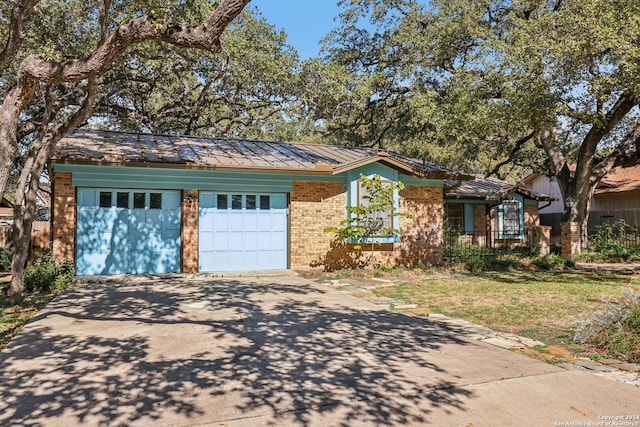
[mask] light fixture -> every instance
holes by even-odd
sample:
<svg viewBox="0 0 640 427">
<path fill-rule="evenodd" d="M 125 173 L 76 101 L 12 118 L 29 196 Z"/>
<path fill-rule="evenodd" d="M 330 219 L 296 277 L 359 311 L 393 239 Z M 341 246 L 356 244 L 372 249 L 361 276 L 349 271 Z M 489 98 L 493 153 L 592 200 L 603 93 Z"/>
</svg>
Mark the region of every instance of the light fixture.
<svg viewBox="0 0 640 427">
<path fill-rule="evenodd" d="M 571 209 L 574 207 L 575 203 L 575 199 L 570 195 L 565 198 L 565 206 Z"/>
</svg>

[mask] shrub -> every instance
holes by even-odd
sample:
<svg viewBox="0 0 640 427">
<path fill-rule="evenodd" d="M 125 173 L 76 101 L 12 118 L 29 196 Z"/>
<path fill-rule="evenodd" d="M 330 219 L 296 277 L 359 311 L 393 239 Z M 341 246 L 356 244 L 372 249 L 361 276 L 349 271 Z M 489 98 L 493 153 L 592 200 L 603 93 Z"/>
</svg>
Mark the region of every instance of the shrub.
<svg viewBox="0 0 640 427">
<path fill-rule="evenodd" d="M 603 309 L 595 312 L 590 318 L 578 321 L 578 325 L 574 337 L 574 341 L 581 344 L 589 343 L 602 351 L 630 362 L 640 363 L 640 291 L 632 287 L 628 287 L 621 298 L 616 301 L 606 301 Z"/>
<path fill-rule="evenodd" d="M 638 245 L 638 232 L 637 228 L 627 224 L 624 220 L 620 220 L 597 227 L 596 232 L 589 238 L 589 250 L 593 253 L 598 254 L 601 258 L 597 260 L 610 261 L 626 261 L 633 257 L 637 256 L 640 252 Z"/>
<path fill-rule="evenodd" d="M 552 253 L 546 256 L 537 256 L 532 258 L 532 264 L 539 269 L 544 270 L 560 270 L 568 267 L 567 263 L 567 259 L 559 255 Z"/>
<path fill-rule="evenodd" d="M 72 262 L 68 260 L 62 261 L 54 260 L 49 253 L 47 253 L 33 262 L 30 266 L 26 268 L 23 277 L 23 282 L 24 290 L 29 293 L 36 292 L 42 292 L 46 293 L 56 289 L 64 289 L 74 282 L 75 268 Z"/>
<path fill-rule="evenodd" d="M 0 271 L 9 271 L 11 268 L 11 261 L 12 256 L 10 252 L 3 248 L 0 248 Z"/>
</svg>

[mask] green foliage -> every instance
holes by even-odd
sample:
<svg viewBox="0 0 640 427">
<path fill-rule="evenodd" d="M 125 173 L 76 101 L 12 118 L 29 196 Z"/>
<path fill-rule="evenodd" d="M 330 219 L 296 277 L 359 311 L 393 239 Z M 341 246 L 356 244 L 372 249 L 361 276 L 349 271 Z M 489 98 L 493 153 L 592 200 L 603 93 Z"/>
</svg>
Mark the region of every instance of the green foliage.
<svg viewBox="0 0 640 427">
<path fill-rule="evenodd" d="M 339 68 L 352 76 L 331 102 L 317 104 L 315 112 L 321 117 L 328 132 L 337 140 L 394 149 L 410 155 L 480 172 L 492 171 L 499 162 L 509 159 L 500 174 L 515 181 L 533 169 L 554 172 L 555 167 L 536 137 L 519 144 L 522 137 L 548 129 L 555 158 L 562 154 L 574 162 L 590 129 L 601 129 L 607 113 L 623 93 L 640 94 L 640 34 L 637 18 L 640 14 L 640 3 L 631 1 L 580 0 L 523 2 L 456 0 L 433 0 L 428 2 L 377 0 L 343 1 L 342 25 L 324 39 L 324 49 L 333 72 Z M 619 113 L 626 117 L 598 141 L 594 150 L 599 156 L 613 153 L 615 147 L 636 124 L 638 109 Z M 331 98 L 333 91 L 323 97 Z"/>
<path fill-rule="evenodd" d="M 383 181 L 380 175 L 375 174 L 371 179 L 361 174 L 360 181 L 360 191 L 364 191 L 363 203 L 347 207 L 348 217 L 340 222 L 341 227 L 331 227 L 323 230 L 327 233 L 335 233 L 335 242 L 348 242 L 357 244 L 356 249 L 361 249 L 361 244 L 375 242 L 375 237 L 390 236 L 401 233 L 398 229 L 394 228 L 394 218 L 401 217 L 412 218 L 409 214 L 399 212 L 394 209 L 395 193 L 404 189 L 404 185 L 400 182 Z"/>
<path fill-rule="evenodd" d="M 7 250 L 3 248 L 0 248 L 0 271 L 9 271 L 11 268 L 11 260 L 12 254 Z"/>
<path fill-rule="evenodd" d="M 640 363 L 640 291 L 632 287 L 628 287 L 620 299 L 613 301 L 606 301 L 604 308 L 593 313 L 590 318 L 580 320 L 574 336 L 574 341 L 582 344 L 587 343 L 594 345 L 599 350 L 618 358 L 633 362 Z"/>
<path fill-rule="evenodd" d="M 34 261 L 32 265 L 28 266 L 25 270 L 23 277 L 23 282 L 24 290 L 29 293 L 38 292 L 47 293 L 53 290 L 59 290 L 64 289 L 73 283 L 75 272 L 75 268 L 72 261 L 68 260 L 61 261 L 55 260 L 48 253 Z"/>
<path fill-rule="evenodd" d="M 568 267 L 570 268 L 573 267 L 573 262 L 562 256 L 554 253 L 550 253 L 549 255 L 543 256 L 536 256 L 532 258 L 532 264 L 537 268 L 541 270 L 561 270 Z"/>
<path fill-rule="evenodd" d="M 640 258 L 640 230 L 636 227 L 632 226 L 621 219 L 614 222 L 599 226 L 589 238 L 589 244 L 586 251 L 582 252 L 575 257 L 577 260 L 585 262 L 624 262 Z"/>
</svg>

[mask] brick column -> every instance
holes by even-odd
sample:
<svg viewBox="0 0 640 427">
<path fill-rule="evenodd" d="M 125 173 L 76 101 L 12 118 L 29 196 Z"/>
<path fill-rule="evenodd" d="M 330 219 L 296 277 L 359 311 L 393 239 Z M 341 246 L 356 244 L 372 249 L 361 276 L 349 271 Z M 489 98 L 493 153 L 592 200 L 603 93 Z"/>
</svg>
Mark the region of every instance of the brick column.
<svg viewBox="0 0 640 427">
<path fill-rule="evenodd" d="M 182 214 L 181 242 L 182 273 L 198 273 L 198 259 L 199 243 L 198 239 L 199 233 L 199 194 L 198 190 L 184 190 L 183 194 L 181 210 Z"/>
<path fill-rule="evenodd" d="M 551 226 L 533 226 L 531 228 L 533 235 L 533 244 L 539 247 L 540 255 L 544 256 L 549 255 L 550 251 L 551 233 Z"/>
<path fill-rule="evenodd" d="M 570 222 L 566 223 L 561 223 L 561 234 L 562 256 L 569 256 L 574 255 L 580 253 L 580 224 L 576 222 Z"/>
<path fill-rule="evenodd" d="M 53 188 L 54 192 L 52 199 L 52 254 L 54 258 L 74 260 L 75 250 L 76 210 L 76 204 L 75 189 L 72 184 L 72 174 L 68 172 L 54 172 Z"/>
</svg>

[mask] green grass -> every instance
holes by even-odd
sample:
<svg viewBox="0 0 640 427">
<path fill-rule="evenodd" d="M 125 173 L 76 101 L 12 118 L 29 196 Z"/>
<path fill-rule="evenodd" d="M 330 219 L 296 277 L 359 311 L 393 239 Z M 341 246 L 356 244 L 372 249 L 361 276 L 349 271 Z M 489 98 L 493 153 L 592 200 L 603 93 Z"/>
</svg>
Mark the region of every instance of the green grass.
<svg viewBox="0 0 640 427">
<path fill-rule="evenodd" d="M 16 305 L 9 304 L 7 296 L 3 295 L 0 296 L 0 349 L 4 348 L 13 337 L 19 332 L 23 325 L 27 322 L 55 296 L 55 294 L 36 294 L 32 295 L 27 295 L 21 303 Z M 0 288 L 8 284 L 7 276 L 0 278 Z"/>
<path fill-rule="evenodd" d="M 375 289 L 376 296 L 393 298 L 415 304 L 432 312 L 463 319 L 486 326 L 495 330 L 521 334 L 548 344 L 571 343 L 573 323 L 579 318 L 584 317 L 601 307 L 602 299 L 618 298 L 626 286 L 638 280 L 629 276 L 617 275 L 597 275 L 573 272 L 492 272 L 422 280 L 403 283 L 393 287 Z"/>
</svg>

